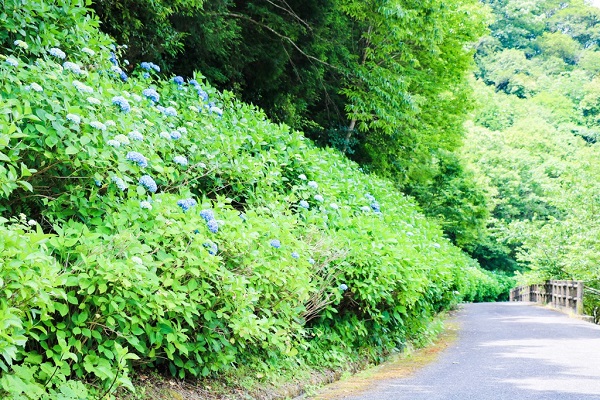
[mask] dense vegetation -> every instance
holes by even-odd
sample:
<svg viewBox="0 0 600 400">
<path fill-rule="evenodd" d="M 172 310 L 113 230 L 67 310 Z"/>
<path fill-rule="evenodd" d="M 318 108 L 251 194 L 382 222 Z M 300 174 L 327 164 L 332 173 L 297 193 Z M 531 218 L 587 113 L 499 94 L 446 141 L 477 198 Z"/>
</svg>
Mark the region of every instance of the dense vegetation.
<svg viewBox="0 0 600 400">
<path fill-rule="evenodd" d="M 485 271 L 444 236 L 438 224 L 424 217 L 414 201 L 398 192 L 396 182 L 366 173 L 337 150 L 320 148 L 287 126 L 270 122 L 262 111 L 210 86 L 198 71 L 186 77 L 159 74 L 161 67 L 146 60 L 142 63 L 127 62 L 119 56 L 128 49 L 114 46 L 97 28 L 98 23 L 80 0 L 68 2 L 5 0 L 0 31 L 0 299 L 0 397 L 75 399 L 108 396 L 119 387 L 132 388 L 129 376 L 133 367 L 150 368 L 180 377 L 216 375 L 242 364 L 276 368 L 287 359 L 316 367 L 341 365 L 361 354 L 392 349 L 419 335 L 432 315 L 461 301 L 493 300 L 505 289 L 495 274 Z M 361 8 L 343 11 L 356 19 Z M 456 159 L 444 168 L 461 168 Z M 425 16 L 440 18 L 433 7 Z M 404 18 L 399 8 L 389 18 Z M 431 89 L 431 95 L 453 97 Z M 168 7 L 190 6 L 176 2 Z M 466 58 L 461 47 L 457 58 Z"/>
<path fill-rule="evenodd" d="M 475 87 L 480 103 L 465 142 L 463 156 L 477 176 L 477 181 L 486 189 L 492 210 L 488 224 L 489 237 L 481 246 L 480 261 L 500 268 L 524 271 L 524 281 L 539 281 L 550 278 L 572 278 L 584 280 L 594 286 L 599 282 L 598 253 L 599 245 L 598 216 L 599 170 L 596 165 L 600 152 L 597 141 L 600 112 L 599 70 L 600 50 L 600 9 L 579 1 L 535 1 L 526 3 L 504 0 L 487 2 L 495 14 L 490 34 L 479 42 L 476 55 L 477 69 Z"/>
<path fill-rule="evenodd" d="M 451 241 L 470 252 L 470 243 L 482 235 L 488 215 L 485 198 L 455 154 L 464 134 L 463 123 L 471 106 L 471 88 L 467 79 L 472 67 L 473 45 L 485 31 L 486 15 L 477 0 L 427 1 L 302 0 L 244 1 L 224 0 L 201 2 L 131 0 L 127 2 L 96 1 L 93 6 L 102 21 L 102 29 L 128 46 L 124 56 L 131 61 L 158 60 L 161 67 L 174 74 L 190 77 L 198 69 L 219 89 L 232 91 L 243 100 L 262 107 L 270 118 L 301 130 L 318 145 L 338 148 L 365 170 L 390 178 L 396 187 L 415 198 L 428 216 L 436 218 Z"/>
</svg>

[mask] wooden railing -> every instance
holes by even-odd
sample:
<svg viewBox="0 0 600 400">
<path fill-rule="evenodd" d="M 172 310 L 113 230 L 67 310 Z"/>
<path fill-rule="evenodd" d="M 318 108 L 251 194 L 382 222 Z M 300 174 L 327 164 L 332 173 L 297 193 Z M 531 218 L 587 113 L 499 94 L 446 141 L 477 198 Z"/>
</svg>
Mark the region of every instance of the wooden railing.
<svg viewBox="0 0 600 400">
<path fill-rule="evenodd" d="M 512 289 L 510 293 L 510 301 L 527 301 L 545 304 L 550 304 L 555 308 L 572 311 L 574 314 L 583 315 L 583 297 L 584 285 L 582 281 L 552 280 L 542 284 L 532 285 L 526 286 L 522 286 Z"/>
</svg>

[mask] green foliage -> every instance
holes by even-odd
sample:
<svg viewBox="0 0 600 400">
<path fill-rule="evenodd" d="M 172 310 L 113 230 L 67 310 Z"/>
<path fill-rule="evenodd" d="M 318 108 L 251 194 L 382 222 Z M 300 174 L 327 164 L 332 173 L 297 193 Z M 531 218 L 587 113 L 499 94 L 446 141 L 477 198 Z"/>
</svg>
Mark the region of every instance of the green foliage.
<svg viewBox="0 0 600 400">
<path fill-rule="evenodd" d="M 597 258 L 598 248 L 597 206 L 598 178 L 594 165 L 598 155 L 598 81 L 595 61 L 599 57 L 597 36 L 599 10 L 580 1 L 559 2 L 551 1 L 537 1 L 522 3 L 498 1 L 491 3 L 498 21 L 492 26 L 492 37 L 481 42 L 477 55 L 479 70 L 476 75 L 497 91 L 476 83 L 478 95 L 485 106 L 476 112 L 462 157 L 476 173 L 477 180 L 484 183 L 492 208 L 485 245 L 472 254 L 484 263 L 501 261 L 525 272 L 519 279 L 523 282 L 537 282 L 553 278 L 582 279 L 594 286 L 598 276 Z M 509 6 L 532 12 L 519 15 L 504 10 Z M 522 32 L 509 40 L 507 32 Z M 530 25 L 525 20 L 536 21 Z"/>
<path fill-rule="evenodd" d="M 0 397 L 10 399 L 111 397 L 119 386 L 133 391 L 129 375 L 132 367 L 160 369 L 178 377 L 214 375 L 257 360 L 272 365 L 285 358 L 329 367 L 364 348 L 388 349 L 420 334 L 433 314 L 464 299 L 487 300 L 500 293 L 497 282 L 443 236 L 439 226 L 423 217 L 414 202 L 399 193 L 390 181 L 360 172 L 358 166 L 333 149 L 318 149 L 301 134 L 270 122 L 261 111 L 207 85 L 198 73 L 195 81 L 163 80 L 136 64 L 125 78 L 115 55 L 107 51 L 102 37 L 88 41 L 94 48 L 70 50 L 63 59 L 57 49 L 36 50 L 19 42 L 5 49 L 0 66 L 0 184 L 0 212 L 8 218 L 0 220 L 0 324 Z M 18 220 L 7 220 L 22 212 Z"/>
</svg>

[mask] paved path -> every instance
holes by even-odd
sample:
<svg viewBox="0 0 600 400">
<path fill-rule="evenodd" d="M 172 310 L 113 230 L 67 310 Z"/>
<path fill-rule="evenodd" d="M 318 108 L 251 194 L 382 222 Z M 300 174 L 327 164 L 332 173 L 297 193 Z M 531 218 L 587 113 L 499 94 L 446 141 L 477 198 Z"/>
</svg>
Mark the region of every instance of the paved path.
<svg viewBox="0 0 600 400">
<path fill-rule="evenodd" d="M 461 327 L 459 339 L 442 354 L 437 362 L 424 368 L 411 377 L 387 380 L 379 383 L 371 391 L 344 399 L 361 400 L 499 400 L 507 399 L 516 400 L 534 399 L 539 400 L 600 400 L 600 326 L 574 319 L 560 313 L 526 303 L 485 303 L 465 305 L 458 317 Z"/>
</svg>

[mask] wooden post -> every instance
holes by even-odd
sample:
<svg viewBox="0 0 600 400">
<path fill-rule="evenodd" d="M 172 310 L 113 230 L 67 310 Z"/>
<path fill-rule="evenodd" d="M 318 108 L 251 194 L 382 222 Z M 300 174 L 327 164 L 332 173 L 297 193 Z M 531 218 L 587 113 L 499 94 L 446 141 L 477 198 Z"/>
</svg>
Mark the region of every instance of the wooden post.
<svg viewBox="0 0 600 400">
<path fill-rule="evenodd" d="M 582 281 L 578 281 L 577 284 L 576 306 L 576 314 L 581 315 L 583 315 L 583 294 L 584 286 Z"/>
</svg>

